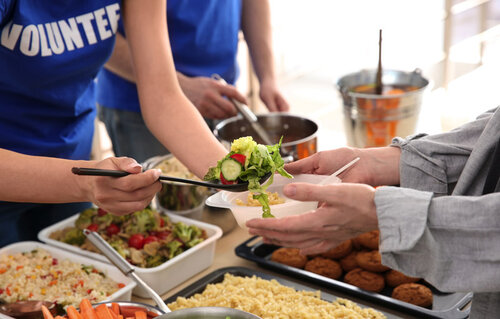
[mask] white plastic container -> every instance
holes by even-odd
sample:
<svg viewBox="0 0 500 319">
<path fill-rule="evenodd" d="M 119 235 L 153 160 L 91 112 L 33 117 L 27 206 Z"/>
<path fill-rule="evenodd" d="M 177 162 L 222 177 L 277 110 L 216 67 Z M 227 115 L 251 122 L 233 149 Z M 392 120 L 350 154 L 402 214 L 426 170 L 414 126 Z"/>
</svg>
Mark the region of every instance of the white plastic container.
<svg viewBox="0 0 500 319">
<path fill-rule="evenodd" d="M 283 187 L 288 184 L 293 183 L 306 183 L 317 184 L 321 183 L 324 179 L 330 177 L 327 175 L 301 174 L 295 175 L 293 179 L 289 179 L 277 174 L 276 174 L 272 185 L 268 187 L 267 191 L 272 192 L 277 192 L 280 197 L 285 199 L 284 203 L 270 206 L 272 214 L 277 218 L 304 213 L 314 209 L 318 206 L 318 201 L 298 201 L 287 198 L 283 193 Z M 251 219 L 262 217 L 262 206 L 242 206 L 236 204 L 236 200 L 239 199 L 246 203 L 248 192 L 235 192 L 221 191 L 207 198 L 205 203 L 209 206 L 230 209 L 234 216 L 239 226 L 246 230 L 245 222 Z M 329 184 L 339 183 L 342 181 L 338 178 L 333 178 Z"/>
<path fill-rule="evenodd" d="M 12 244 L 4 247 L 0 249 L 0 255 L 9 254 L 13 254 L 31 251 L 35 249 L 45 249 L 51 256 L 61 260 L 69 260 L 76 263 L 80 263 L 84 265 L 92 265 L 97 269 L 104 272 L 107 276 L 116 282 L 125 284 L 125 286 L 114 293 L 101 302 L 110 301 L 131 301 L 132 290 L 136 287 L 136 283 L 131 279 L 123 274 L 114 266 L 107 263 L 100 262 L 84 256 L 76 255 L 65 250 L 38 242 L 32 241 L 25 241 Z"/>
<path fill-rule="evenodd" d="M 137 275 L 142 279 L 154 290 L 159 294 L 163 294 L 196 274 L 209 267 L 213 262 L 216 241 L 222 236 L 222 230 L 217 226 L 176 215 L 168 214 L 172 222 L 182 222 L 188 225 L 194 225 L 206 231 L 207 235 L 207 239 L 195 246 L 189 249 L 160 265 L 152 268 L 143 268 L 133 266 Z M 38 238 L 42 241 L 65 250 L 97 260 L 108 263 L 110 262 L 104 255 L 84 250 L 78 247 L 49 238 L 50 234 L 57 230 L 73 226 L 78 214 L 46 228 L 39 232 Z M 132 292 L 135 295 L 144 298 L 150 298 L 149 294 L 138 285 Z"/>
</svg>

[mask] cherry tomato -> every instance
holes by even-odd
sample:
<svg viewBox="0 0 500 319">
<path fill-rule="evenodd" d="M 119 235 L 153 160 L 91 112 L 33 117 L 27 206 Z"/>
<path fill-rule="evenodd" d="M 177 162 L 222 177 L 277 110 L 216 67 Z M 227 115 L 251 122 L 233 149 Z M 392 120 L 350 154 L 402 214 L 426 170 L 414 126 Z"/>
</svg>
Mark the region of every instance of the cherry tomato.
<svg viewBox="0 0 500 319">
<path fill-rule="evenodd" d="M 168 235 L 172 232 L 168 231 L 157 231 L 159 232 L 150 233 L 154 236 L 155 236 L 160 239 L 164 239 L 168 237 Z"/>
<path fill-rule="evenodd" d="M 120 232 L 120 229 L 118 225 L 114 224 L 110 224 L 106 229 L 106 234 L 107 232 L 108 236 L 111 236 Z"/>
<path fill-rule="evenodd" d="M 144 236 L 140 234 L 134 234 L 129 238 L 128 243 L 129 246 L 138 249 L 142 249 L 144 245 Z"/>
<path fill-rule="evenodd" d="M 149 243 L 158 241 L 160 239 L 156 236 L 152 235 L 149 236 L 144 239 L 144 245 L 148 244 Z"/>
<path fill-rule="evenodd" d="M 237 183 L 237 181 L 227 181 L 224 177 L 221 171 L 220 175 L 220 179 L 222 184 L 226 185 L 233 184 Z"/>
<path fill-rule="evenodd" d="M 98 208 L 97 212 L 98 216 L 102 216 L 107 214 L 107 212 L 101 208 Z"/>
<path fill-rule="evenodd" d="M 90 224 L 87 228 L 88 230 L 93 231 L 98 231 L 99 226 L 96 224 Z"/>
<path fill-rule="evenodd" d="M 246 156 L 242 154 L 236 153 L 232 155 L 231 154 L 230 158 L 234 159 L 239 162 L 242 166 L 245 166 L 246 158 Z"/>
</svg>

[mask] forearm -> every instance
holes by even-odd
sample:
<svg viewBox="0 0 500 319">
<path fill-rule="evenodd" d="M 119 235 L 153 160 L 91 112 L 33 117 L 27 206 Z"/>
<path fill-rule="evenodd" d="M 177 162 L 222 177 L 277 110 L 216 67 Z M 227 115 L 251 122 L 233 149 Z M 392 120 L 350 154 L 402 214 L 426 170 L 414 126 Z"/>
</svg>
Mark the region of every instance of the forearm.
<svg viewBox="0 0 500 319">
<path fill-rule="evenodd" d="M 127 41 L 120 33 L 116 33 L 116 38 L 115 45 L 111 56 L 106 63 L 104 67 L 110 71 L 123 78 L 131 82 L 135 83 L 135 78 L 132 61 Z"/>
<path fill-rule="evenodd" d="M 396 147 L 380 147 L 376 148 L 357 149 L 362 160 L 366 162 L 368 167 L 368 177 L 367 183 L 373 186 L 394 185 L 399 185 L 400 181 L 400 170 L 399 170 L 401 150 Z"/>
<path fill-rule="evenodd" d="M 242 17 L 241 27 L 248 46 L 254 70 L 260 82 L 276 80 L 272 44 L 271 14 L 268 0 L 243 0 Z"/>
<path fill-rule="evenodd" d="M 227 152 L 212 134 L 197 110 L 183 94 L 179 85 L 170 49 L 165 14 L 166 10 L 164 1 L 151 1 L 146 5 L 140 1 L 127 0 L 124 12 L 124 21 L 133 61 L 142 112 L 147 125 L 154 135 L 191 170 L 199 177 L 203 177 L 209 166 L 214 166 Z"/>
<path fill-rule="evenodd" d="M 60 203 L 69 202 L 90 201 L 89 190 L 90 186 L 86 184 L 86 180 L 81 178 L 71 173 L 71 168 L 75 166 L 81 166 L 92 167 L 96 162 L 88 161 L 76 161 L 45 157 L 34 156 L 30 156 L 10 151 L 4 149 L 0 149 L 0 187 L 1 201 L 25 202 L 48 203 Z"/>
</svg>

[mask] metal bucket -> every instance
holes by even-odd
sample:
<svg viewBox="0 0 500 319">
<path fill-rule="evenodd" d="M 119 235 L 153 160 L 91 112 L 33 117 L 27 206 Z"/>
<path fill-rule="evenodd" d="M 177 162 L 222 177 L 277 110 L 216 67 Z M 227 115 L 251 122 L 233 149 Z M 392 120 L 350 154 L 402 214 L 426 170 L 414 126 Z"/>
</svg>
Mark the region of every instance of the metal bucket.
<svg viewBox="0 0 500 319">
<path fill-rule="evenodd" d="M 383 70 L 382 79 L 384 86 L 393 87 L 412 87 L 412 90 L 390 95 L 379 95 L 372 93 L 355 92 L 354 88 L 375 83 L 376 70 L 364 70 L 344 76 L 338 80 L 337 87 L 343 99 L 344 123 L 348 145 L 356 147 L 376 147 L 389 145 L 395 136 L 405 137 L 414 133 L 416 128 L 424 91 L 428 88 L 430 82 L 421 75 L 421 71 L 417 69 L 412 72 L 408 72 L 392 70 Z"/>
<path fill-rule="evenodd" d="M 281 148 L 281 154 L 285 162 L 301 159 L 309 156 L 317 152 L 317 137 L 318 125 L 312 120 L 299 116 L 283 113 L 269 113 L 256 116 L 258 121 L 267 132 L 273 142 L 278 143 L 281 136 L 283 136 Z M 213 131 L 214 135 L 229 149 L 232 141 L 240 137 L 247 136 L 252 136 L 259 144 L 264 142 L 260 140 L 250 124 L 240 116 L 236 116 L 220 122 Z"/>
</svg>

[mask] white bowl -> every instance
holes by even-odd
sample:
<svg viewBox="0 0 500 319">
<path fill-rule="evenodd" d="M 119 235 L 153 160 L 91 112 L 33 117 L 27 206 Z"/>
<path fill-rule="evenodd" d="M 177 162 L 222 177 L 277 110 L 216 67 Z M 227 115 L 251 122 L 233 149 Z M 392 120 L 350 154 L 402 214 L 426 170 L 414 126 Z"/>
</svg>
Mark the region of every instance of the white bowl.
<svg viewBox="0 0 500 319">
<path fill-rule="evenodd" d="M 283 193 L 283 187 L 288 184 L 293 183 L 306 183 L 317 184 L 321 183 L 324 179 L 330 177 L 327 175 L 301 174 L 295 175 L 293 179 L 289 179 L 277 174 L 276 174 L 272 185 L 268 187 L 267 191 L 272 192 L 277 192 L 279 196 L 285 199 L 283 204 L 270 205 L 271 213 L 277 218 L 304 213 L 315 209 L 318 205 L 318 201 L 298 201 L 287 198 Z M 221 191 L 207 198 L 205 203 L 209 206 L 230 209 L 234 216 L 239 226 L 246 229 L 245 222 L 251 219 L 262 217 L 262 206 L 241 206 L 236 204 L 236 200 L 239 199 L 246 203 L 248 192 L 235 192 Z M 338 178 L 332 178 L 329 184 L 339 183 L 342 181 Z"/>
<path fill-rule="evenodd" d="M 133 288 L 136 287 L 136 283 L 131 279 L 123 274 L 114 266 L 107 263 L 100 262 L 84 256 L 74 254 L 65 250 L 38 242 L 32 241 L 25 241 L 8 245 L 0 249 L 0 255 L 9 254 L 13 254 L 31 251 L 35 249 L 45 249 L 51 256 L 61 260 L 68 260 L 85 265 L 92 265 L 97 269 L 105 273 L 108 277 L 116 282 L 125 284 L 125 286 L 103 300 L 102 302 L 121 301 L 130 301 Z"/>
<path fill-rule="evenodd" d="M 217 226 L 176 215 L 172 214 L 168 214 L 172 222 L 182 222 L 188 225 L 194 225 L 206 231 L 207 235 L 207 239 L 200 243 L 158 266 L 151 268 L 134 267 L 135 273 L 160 295 L 164 293 L 210 266 L 213 262 L 215 251 L 215 246 L 216 240 L 222 236 L 222 230 Z M 57 230 L 63 229 L 67 227 L 72 227 L 79 214 L 75 215 L 48 227 L 39 232 L 38 236 L 39 240 L 68 251 L 94 259 L 109 263 L 109 260 L 103 255 L 85 250 L 75 246 L 49 238 L 50 234 Z M 134 295 L 145 298 L 150 298 L 150 296 L 142 287 L 138 286 L 132 291 Z"/>
</svg>

